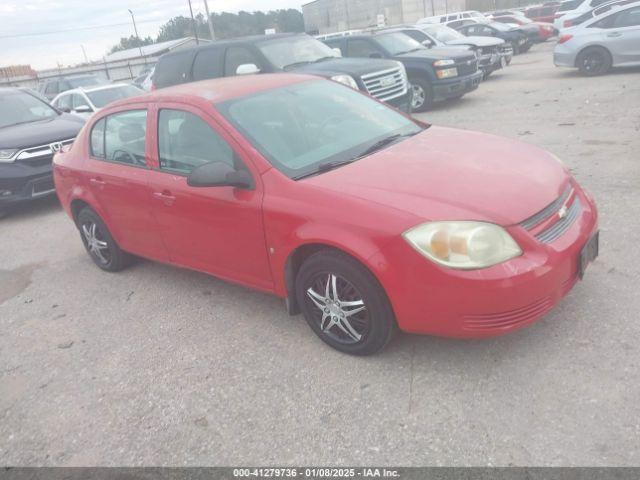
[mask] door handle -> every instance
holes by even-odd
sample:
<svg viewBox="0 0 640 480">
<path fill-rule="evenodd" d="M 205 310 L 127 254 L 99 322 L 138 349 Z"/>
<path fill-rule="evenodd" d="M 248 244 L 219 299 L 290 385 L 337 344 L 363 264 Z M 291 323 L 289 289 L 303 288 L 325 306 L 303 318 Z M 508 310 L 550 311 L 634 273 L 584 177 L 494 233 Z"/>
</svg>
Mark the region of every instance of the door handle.
<svg viewBox="0 0 640 480">
<path fill-rule="evenodd" d="M 157 199 L 162 200 L 165 205 L 169 206 L 173 204 L 176 198 L 172 195 L 170 191 L 166 190 L 161 191 L 163 192 L 153 192 L 153 196 Z"/>
<path fill-rule="evenodd" d="M 106 182 L 104 181 L 99 177 L 95 178 L 90 178 L 90 180 L 89 180 L 91 184 L 99 186 L 105 186 L 106 184 Z"/>
<path fill-rule="evenodd" d="M 622 36 L 622 33 L 620 32 L 612 32 L 605 35 L 608 37 L 618 37 Z"/>
</svg>

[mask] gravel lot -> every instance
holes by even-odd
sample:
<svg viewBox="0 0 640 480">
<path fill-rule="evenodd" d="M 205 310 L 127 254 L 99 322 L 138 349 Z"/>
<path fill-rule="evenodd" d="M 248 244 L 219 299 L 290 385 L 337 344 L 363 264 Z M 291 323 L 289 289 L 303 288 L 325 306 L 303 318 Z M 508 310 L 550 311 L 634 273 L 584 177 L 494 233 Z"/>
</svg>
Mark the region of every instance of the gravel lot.
<svg viewBox="0 0 640 480">
<path fill-rule="evenodd" d="M 418 116 L 425 121 L 498 134 L 539 145 L 559 155 L 597 199 L 601 215 L 601 256 L 567 298 L 541 322 L 507 337 L 478 341 L 461 341 L 401 335 L 379 356 L 358 359 L 335 352 L 318 340 L 300 317 L 288 317 L 280 300 L 199 274 L 143 260 L 121 274 L 105 274 L 91 263 L 71 222 L 52 199 L 25 207 L 0 223 L 0 465 L 184 465 L 295 464 L 493 465 L 640 465 L 640 296 L 637 292 L 640 232 L 640 169 L 640 69 L 590 79 L 552 66 L 550 43 L 515 58 L 511 67 L 494 75 L 472 95 Z"/>
</svg>

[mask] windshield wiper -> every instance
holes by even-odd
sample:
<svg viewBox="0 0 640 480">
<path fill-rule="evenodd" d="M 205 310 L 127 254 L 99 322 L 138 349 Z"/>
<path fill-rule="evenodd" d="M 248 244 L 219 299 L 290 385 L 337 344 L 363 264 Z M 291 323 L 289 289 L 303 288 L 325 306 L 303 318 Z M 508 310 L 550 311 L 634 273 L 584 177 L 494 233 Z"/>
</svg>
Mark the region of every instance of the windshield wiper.
<svg viewBox="0 0 640 480">
<path fill-rule="evenodd" d="M 285 70 L 298 66 L 307 65 L 313 62 L 309 61 L 299 61 L 283 66 L 282 69 Z"/>
<path fill-rule="evenodd" d="M 292 179 L 297 180 L 329 171 L 339 167 L 353 162 L 358 159 L 350 159 L 339 161 L 319 163 L 316 169 L 311 172 L 294 177 Z"/>
<path fill-rule="evenodd" d="M 332 56 L 324 56 L 317 59 L 310 63 L 318 63 L 326 60 L 338 58 L 340 57 Z"/>
<path fill-rule="evenodd" d="M 371 154 L 379 150 L 401 138 L 415 135 L 417 132 L 416 133 L 404 134 L 394 134 L 384 138 L 376 142 L 355 157 L 354 159 L 359 159 Z"/>
</svg>

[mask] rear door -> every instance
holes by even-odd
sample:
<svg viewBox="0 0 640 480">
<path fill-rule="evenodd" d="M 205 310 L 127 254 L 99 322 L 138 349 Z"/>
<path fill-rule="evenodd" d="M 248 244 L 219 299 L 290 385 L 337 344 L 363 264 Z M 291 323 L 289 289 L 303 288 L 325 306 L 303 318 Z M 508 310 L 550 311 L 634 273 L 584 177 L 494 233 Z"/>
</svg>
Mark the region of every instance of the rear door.
<svg viewBox="0 0 640 480">
<path fill-rule="evenodd" d="M 153 160 L 156 167 L 150 172 L 151 200 L 162 238 L 168 250 L 171 262 L 265 290 L 272 290 L 273 284 L 265 241 L 262 211 L 263 190 L 259 175 L 245 154 L 226 132 L 207 113 L 188 105 L 166 103 L 153 115 L 156 122 L 157 141 L 154 147 Z M 225 162 L 236 169 L 245 169 L 251 173 L 255 185 L 254 189 L 242 189 L 229 186 L 213 187 L 192 187 L 187 184 L 187 177 L 195 167 L 216 161 Z"/>
<path fill-rule="evenodd" d="M 126 251 L 150 258 L 167 261 L 167 254 L 159 236 L 157 225 L 152 216 L 148 180 L 149 168 L 147 162 L 146 148 L 147 140 L 147 110 L 142 108 L 118 111 L 100 119 L 92 127 L 90 135 L 89 157 L 85 164 L 88 187 L 97 203 L 96 207 L 121 247 Z"/>
<path fill-rule="evenodd" d="M 605 46 L 608 47 L 613 57 L 613 64 L 617 66 L 628 66 L 640 64 L 640 6 L 636 6 L 622 11 L 618 12 L 602 20 L 608 20 L 604 25 Z"/>
</svg>

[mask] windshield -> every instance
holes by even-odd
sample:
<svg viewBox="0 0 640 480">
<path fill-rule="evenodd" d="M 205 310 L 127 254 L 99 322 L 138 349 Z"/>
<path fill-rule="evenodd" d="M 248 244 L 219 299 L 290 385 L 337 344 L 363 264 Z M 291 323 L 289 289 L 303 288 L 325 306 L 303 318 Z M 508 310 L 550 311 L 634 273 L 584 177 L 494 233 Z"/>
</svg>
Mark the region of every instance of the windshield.
<svg viewBox="0 0 640 480">
<path fill-rule="evenodd" d="M 426 26 L 421 28 L 432 35 L 438 40 L 445 43 L 461 38 L 465 38 L 465 36 L 459 32 L 447 26 L 434 25 L 432 26 Z"/>
<path fill-rule="evenodd" d="M 570 0 L 561 3 L 557 11 L 558 12 L 568 11 L 572 10 L 576 8 L 581 4 L 583 0 Z"/>
<path fill-rule="evenodd" d="M 504 32 L 512 30 L 514 27 L 507 25 L 509 24 L 504 24 L 497 22 L 491 22 L 490 25 L 491 27 Z"/>
<path fill-rule="evenodd" d="M 89 76 L 85 77 L 67 78 L 66 80 L 72 88 L 92 86 L 100 85 L 104 83 L 95 77 Z"/>
<path fill-rule="evenodd" d="M 329 47 L 323 43 L 313 38 L 306 36 L 301 36 L 297 37 L 287 37 L 258 43 L 257 47 L 274 66 L 280 69 L 285 69 L 297 65 L 311 63 L 329 57 L 338 57 L 340 56 Z"/>
<path fill-rule="evenodd" d="M 57 116 L 58 112 L 46 103 L 29 94 L 17 90 L 0 94 L 0 128 L 20 124 L 33 122 L 52 118 Z"/>
<path fill-rule="evenodd" d="M 420 50 L 425 48 L 421 43 L 402 33 L 389 33 L 385 34 L 377 35 L 374 37 L 378 42 L 389 54 L 393 56 L 417 50 Z"/>
<path fill-rule="evenodd" d="M 124 85 L 102 89 L 90 92 L 85 92 L 95 107 L 102 108 L 107 105 L 107 104 L 117 100 L 134 96 L 144 93 L 142 90 L 134 86 L 128 85 Z"/>
<path fill-rule="evenodd" d="M 392 109 L 371 99 L 348 87 L 324 80 L 313 80 L 227 101 L 217 106 L 224 117 L 229 121 L 279 170 L 291 178 L 301 177 L 320 170 L 323 164 L 355 160 L 378 142 L 393 135 L 413 135 L 423 130 L 416 123 Z"/>
</svg>

